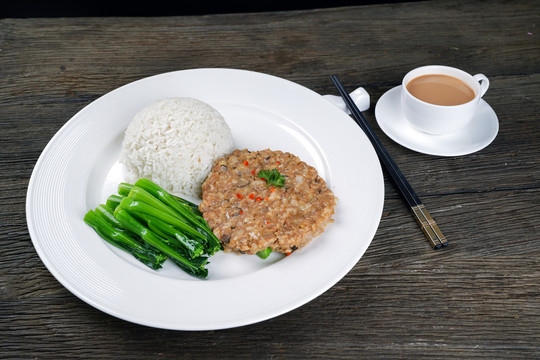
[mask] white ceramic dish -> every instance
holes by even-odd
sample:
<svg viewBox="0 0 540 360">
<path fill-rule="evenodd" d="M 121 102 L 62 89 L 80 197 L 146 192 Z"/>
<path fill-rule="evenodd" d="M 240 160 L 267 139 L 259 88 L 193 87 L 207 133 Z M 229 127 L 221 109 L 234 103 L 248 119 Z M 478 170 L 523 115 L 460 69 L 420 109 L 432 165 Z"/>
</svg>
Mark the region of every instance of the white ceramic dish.
<svg viewBox="0 0 540 360">
<path fill-rule="evenodd" d="M 470 123 L 461 129 L 451 134 L 433 135 L 422 132 L 413 127 L 401 114 L 401 100 L 400 96 L 401 86 L 397 86 L 383 94 L 376 104 L 375 114 L 378 124 L 385 134 L 397 143 L 412 150 L 426 154 L 441 156 L 457 156 L 470 154 L 478 151 L 489 145 L 496 137 L 499 127 L 498 119 L 495 113 L 488 103 L 481 99 L 478 105 L 478 109 Z"/>
<path fill-rule="evenodd" d="M 26 207 L 29 232 L 37 252 L 48 269 L 62 285 L 85 302 L 111 315 L 132 322 L 153 327 L 178 330 L 208 330 L 228 328 L 255 323 L 277 316 L 301 306 L 326 291 L 348 273 L 366 251 L 377 229 L 383 209 L 384 191 L 382 171 L 376 155 L 369 141 L 349 116 L 318 94 L 297 84 L 271 75 L 235 69 L 194 69 L 161 74 L 130 83 L 103 96 L 83 109 L 67 122 L 49 142 L 36 164 L 29 184 Z M 107 244 L 82 220 L 85 213 L 104 201 L 122 179 L 122 170 L 118 163 L 123 132 L 137 111 L 156 100 L 176 96 L 187 96 L 201 99 L 218 109 L 230 125 L 237 147 L 255 150 L 267 148 L 292 152 L 317 169 L 339 199 L 334 222 L 324 233 L 305 248 L 287 257 L 274 254 L 265 261 L 256 257 L 220 253 L 211 258 L 208 280 L 200 280 L 189 276 L 168 261 L 160 271 L 150 270 L 130 256 Z"/>
</svg>

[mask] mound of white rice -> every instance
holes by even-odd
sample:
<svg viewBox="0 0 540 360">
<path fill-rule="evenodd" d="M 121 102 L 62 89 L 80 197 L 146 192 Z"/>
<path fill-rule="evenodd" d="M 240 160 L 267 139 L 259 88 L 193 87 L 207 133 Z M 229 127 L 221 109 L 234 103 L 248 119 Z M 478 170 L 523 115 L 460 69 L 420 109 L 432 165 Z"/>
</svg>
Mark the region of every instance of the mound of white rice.
<svg viewBox="0 0 540 360">
<path fill-rule="evenodd" d="M 230 129 L 221 114 L 209 105 L 199 100 L 191 98 L 168 98 L 154 103 L 137 113 L 125 132 L 122 148 L 121 161 L 127 170 L 126 181 L 132 183 L 140 178 L 148 178 L 173 194 L 195 198 L 201 198 L 201 184 L 206 178 L 215 160 L 233 150 L 233 139 Z"/>
</svg>

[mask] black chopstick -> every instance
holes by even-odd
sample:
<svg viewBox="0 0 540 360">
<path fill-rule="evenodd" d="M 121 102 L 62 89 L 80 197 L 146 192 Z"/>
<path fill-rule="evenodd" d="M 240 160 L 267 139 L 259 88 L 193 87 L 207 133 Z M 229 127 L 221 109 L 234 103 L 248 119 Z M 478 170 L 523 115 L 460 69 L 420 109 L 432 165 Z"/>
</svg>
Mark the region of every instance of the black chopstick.
<svg viewBox="0 0 540 360">
<path fill-rule="evenodd" d="M 423 231 L 431 245 L 435 249 L 447 246 L 448 242 L 431 216 L 407 180 L 384 147 L 379 139 L 369 125 L 367 121 L 335 75 L 330 77 L 350 111 L 353 118 L 360 127 L 366 134 L 374 147 L 378 156 L 384 167 L 396 185 L 404 199 L 407 203 L 413 216 Z"/>
</svg>

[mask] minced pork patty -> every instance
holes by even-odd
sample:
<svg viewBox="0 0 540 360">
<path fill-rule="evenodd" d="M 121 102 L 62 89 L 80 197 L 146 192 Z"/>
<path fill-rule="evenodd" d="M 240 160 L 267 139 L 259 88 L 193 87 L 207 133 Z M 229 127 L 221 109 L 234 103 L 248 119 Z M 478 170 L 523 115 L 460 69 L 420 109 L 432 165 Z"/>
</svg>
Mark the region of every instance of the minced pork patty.
<svg viewBox="0 0 540 360">
<path fill-rule="evenodd" d="M 253 254 L 270 246 L 274 251 L 288 254 L 303 247 L 315 237 L 321 234 L 327 225 L 332 222 L 336 199 L 324 180 L 318 174 L 316 169 L 302 161 L 296 156 L 286 152 L 266 150 L 258 151 L 245 150 L 236 150 L 229 155 L 217 160 L 202 187 L 202 202 L 199 207 L 204 217 L 224 246 L 224 250 L 245 254 Z M 265 179 L 258 178 L 259 171 L 275 169 L 285 177 L 284 187 L 270 186 Z"/>
</svg>

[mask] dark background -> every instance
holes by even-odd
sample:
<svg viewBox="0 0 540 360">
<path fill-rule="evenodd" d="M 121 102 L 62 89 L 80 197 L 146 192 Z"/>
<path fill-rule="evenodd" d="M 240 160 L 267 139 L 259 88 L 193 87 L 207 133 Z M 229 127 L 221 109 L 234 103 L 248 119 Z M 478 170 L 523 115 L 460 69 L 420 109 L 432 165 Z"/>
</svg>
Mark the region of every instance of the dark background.
<svg viewBox="0 0 540 360">
<path fill-rule="evenodd" d="M 269 1 L 220 1 L 216 2 L 196 1 L 157 1 L 149 0 L 127 2 L 127 1 L 118 2 L 112 1 L 107 2 L 91 1 L 47 1 L 43 0 L 37 1 L 27 1 L 7 0 L 0 9 L 0 18 L 52 17 L 105 16 L 163 16 L 196 15 L 227 13 L 240 13 L 270 11 L 297 10 L 374 4 L 405 2 L 397 0 L 366 0 L 304 1 L 279 0 Z"/>
</svg>

